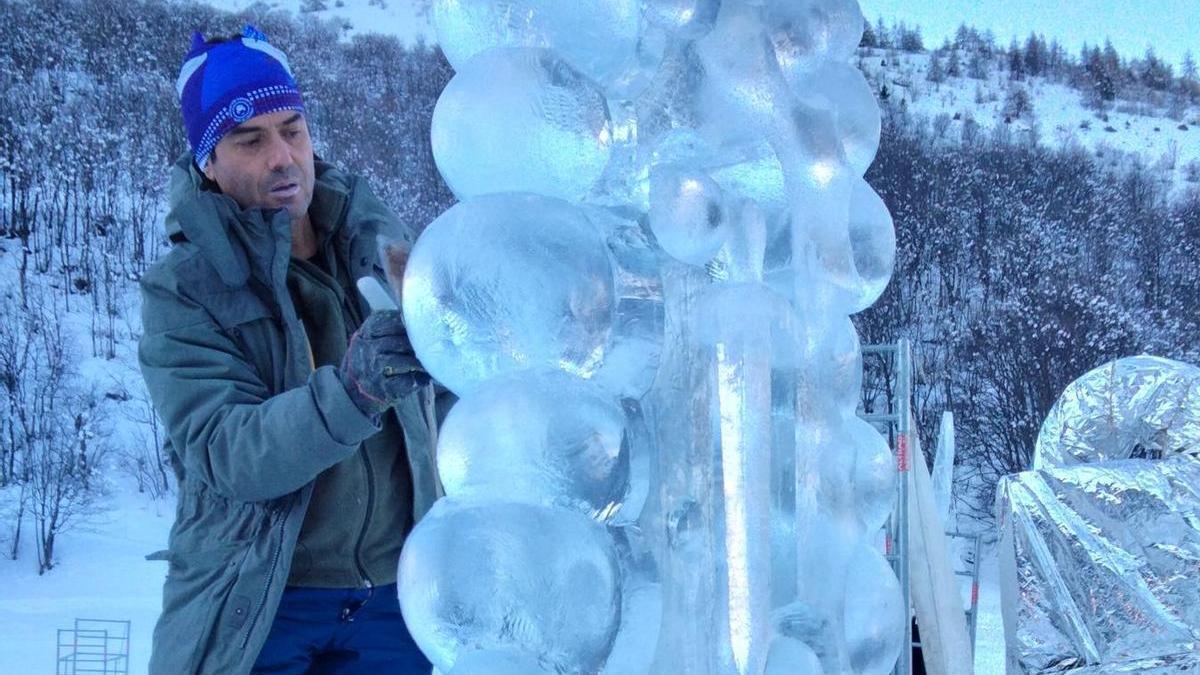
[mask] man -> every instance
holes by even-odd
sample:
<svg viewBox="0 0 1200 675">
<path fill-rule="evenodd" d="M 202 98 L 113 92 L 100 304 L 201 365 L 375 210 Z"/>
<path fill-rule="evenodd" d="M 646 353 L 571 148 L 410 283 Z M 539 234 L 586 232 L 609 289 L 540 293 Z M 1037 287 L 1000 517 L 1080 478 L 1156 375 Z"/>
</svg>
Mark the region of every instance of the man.
<svg viewBox="0 0 1200 675">
<path fill-rule="evenodd" d="M 249 25 L 241 37 L 206 42 L 197 32 L 176 84 L 191 149 L 173 168 L 166 230 L 174 246 L 142 279 L 144 333 L 138 359 L 153 402 L 168 431 L 169 455 L 179 483 L 177 514 L 167 550 L 150 557 L 169 561 L 162 613 L 155 630 L 150 673 L 428 673 L 431 667 L 411 640 L 399 611 L 395 575 L 403 537 L 437 496 L 432 456 L 436 427 L 432 385 L 412 353 L 398 311 L 371 311 L 354 287 L 358 277 L 385 278 L 376 258 L 376 233 L 402 231 L 394 215 L 375 198 L 365 184 L 314 157 L 301 98 L 284 55 Z"/>
</svg>

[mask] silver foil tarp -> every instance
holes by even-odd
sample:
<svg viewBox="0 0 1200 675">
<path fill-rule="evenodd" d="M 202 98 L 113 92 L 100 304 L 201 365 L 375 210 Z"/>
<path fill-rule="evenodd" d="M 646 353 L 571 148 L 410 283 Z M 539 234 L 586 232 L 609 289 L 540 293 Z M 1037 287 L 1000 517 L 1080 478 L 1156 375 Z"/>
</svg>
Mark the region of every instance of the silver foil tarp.
<svg viewBox="0 0 1200 675">
<path fill-rule="evenodd" d="M 1037 439 L 1033 467 L 1038 469 L 1136 457 L 1155 459 L 1182 453 L 1200 454 L 1200 368 L 1185 363 L 1147 355 L 1115 360 L 1088 372 L 1067 387 L 1046 418 Z"/>
<path fill-rule="evenodd" d="M 1160 461 L 1132 459 L 1029 471 L 1003 478 L 996 499 L 1000 526 L 1000 577 L 1009 673 L 1070 673 L 1074 675 L 1200 673 L 1200 611 L 1200 462 L 1187 455 Z"/>
</svg>

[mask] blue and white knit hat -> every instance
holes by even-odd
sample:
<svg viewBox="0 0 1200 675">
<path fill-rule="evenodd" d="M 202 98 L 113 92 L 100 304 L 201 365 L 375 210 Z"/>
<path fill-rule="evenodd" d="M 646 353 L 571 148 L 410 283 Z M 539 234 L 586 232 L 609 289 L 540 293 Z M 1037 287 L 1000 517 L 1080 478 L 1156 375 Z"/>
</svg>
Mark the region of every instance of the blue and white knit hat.
<svg viewBox="0 0 1200 675">
<path fill-rule="evenodd" d="M 191 48 L 182 67 L 176 85 L 189 142 L 197 165 L 203 169 L 215 147 L 224 135 L 243 122 L 255 116 L 283 110 L 304 110 L 301 94 L 293 78 L 286 55 L 268 42 L 265 35 L 252 26 L 247 25 L 241 38 L 222 42 L 207 42 L 199 32 L 194 33 Z"/>
</svg>

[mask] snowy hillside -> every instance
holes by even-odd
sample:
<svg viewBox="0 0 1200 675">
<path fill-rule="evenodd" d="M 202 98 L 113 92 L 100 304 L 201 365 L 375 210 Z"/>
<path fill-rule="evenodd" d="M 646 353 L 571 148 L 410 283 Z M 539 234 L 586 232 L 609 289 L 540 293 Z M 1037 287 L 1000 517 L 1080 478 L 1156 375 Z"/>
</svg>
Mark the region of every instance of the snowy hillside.
<svg viewBox="0 0 1200 675">
<path fill-rule="evenodd" d="M 367 33 L 378 33 L 395 36 L 406 46 L 411 46 L 422 40 L 431 43 L 435 42 L 428 17 L 429 0 L 208 0 L 207 4 L 220 9 L 237 12 L 254 6 L 287 11 L 303 16 L 308 15 L 337 21 L 343 26 L 345 37 Z"/>
<path fill-rule="evenodd" d="M 1084 91 L 1037 75 L 1013 82 L 1006 69 L 994 68 L 982 79 L 947 75 L 942 82 L 929 82 L 932 54 L 899 52 L 879 49 L 861 49 L 859 63 L 878 93 L 885 86 L 894 105 L 904 105 L 914 115 L 925 118 L 951 138 L 960 138 L 964 124 L 974 123 L 985 131 L 1007 124 L 1015 137 L 1055 147 L 1079 145 L 1114 165 L 1135 156 L 1177 187 L 1200 184 L 1200 107 L 1192 106 L 1179 111 L 1180 121 L 1168 116 L 1166 108 L 1118 101 L 1110 112 L 1100 113 L 1086 105 Z M 1029 109 L 1016 116 L 1011 111 L 1010 91 L 1016 88 L 1026 92 Z"/>
</svg>

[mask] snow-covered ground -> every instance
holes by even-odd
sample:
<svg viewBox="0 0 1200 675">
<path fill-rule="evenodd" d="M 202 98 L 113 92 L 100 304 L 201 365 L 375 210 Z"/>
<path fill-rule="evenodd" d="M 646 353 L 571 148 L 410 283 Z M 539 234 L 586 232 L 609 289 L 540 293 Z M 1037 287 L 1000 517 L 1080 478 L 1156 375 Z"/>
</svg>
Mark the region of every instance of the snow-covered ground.
<svg viewBox="0 0 1200 675">
<path fill-rule="evenodd" d="M 162 501 L 155 501 L 131 491 L 116 490 L 105 504 L 107 510 L 90 524 L 62 535 L 56 544 L 59 566 L 39 577 L 31 541 L 18 561 L 0 559 L 0 588 L 4 588 L 0 611 L 0 672 L 14 674 L 55 672 L 57 628 L 72 628 L 75 618 L 130 620 L 129 673 L 146 673 L 149 658 L 152 630 L 160 609 L 162 580 L 166 572 L 166 563 L 145 561 L 144 556 L 165 546 L 167 532 L 173 519 L 173 504 Z"/>
</svg>

